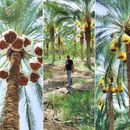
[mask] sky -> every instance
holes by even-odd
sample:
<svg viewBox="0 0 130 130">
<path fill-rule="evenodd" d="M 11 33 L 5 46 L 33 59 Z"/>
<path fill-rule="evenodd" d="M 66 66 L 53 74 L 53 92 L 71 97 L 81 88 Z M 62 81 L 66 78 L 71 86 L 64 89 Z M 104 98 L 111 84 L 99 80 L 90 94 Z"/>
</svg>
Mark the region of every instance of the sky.
<svg viewBox="0 0 130 130">
<path fill-rule="evenodd" d="M 95 10 L 96 14 L 102 15 L 106 14 L 106 9 L 102 6 L 100 4 L 96 3 L 96 5 Z"/>
</svg>

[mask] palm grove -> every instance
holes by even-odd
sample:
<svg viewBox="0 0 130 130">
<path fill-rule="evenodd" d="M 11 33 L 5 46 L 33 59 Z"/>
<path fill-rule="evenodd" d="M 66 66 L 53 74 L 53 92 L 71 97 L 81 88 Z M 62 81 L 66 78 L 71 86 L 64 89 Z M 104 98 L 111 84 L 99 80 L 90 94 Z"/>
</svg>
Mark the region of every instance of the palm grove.
<svg viewBox="0 0 130 130">
<path fill-rule="evenodd" d="M 53 64 L 56 60 L 58 55 L 59 60 L 63 55 L 71 53 L 74 57 L 78 56 L 81 57 L 81 61 L 82 60 L 86 59 L 86 64 L 89 65 L 90 63 L 90 57 L 93 57 L 94 43 L 94 5 L 95 1 L 93 0 L 66 0 L 59 1 L 57 0 L 53 1 L 49 0 L 51 1 L 46 1 L 44 4 L 44 16 L 45 16 L 44 20 L 45 22 L 44 33 L 45 45 L 44 43 L 45 49 L 45 57 L 47 58 L 50 56 L 52 58 L 52 62 Z"/>
<path fill-rule="evenodd" d="M 93 63 L 94 51 L 94 29 L 95 25 L 94 16 L 94 8 L 95 0 L 47 0 L 44 4 L 44 51 L 45 67 L 54 66 L 57 72 L 59 72 L 59 77 L 62 70 L 56 69 L 56 67 L 64 67 L 64 63 L 63 65 L 61 61 L 65 62 L 65 57 L 69 54 L 74 61 L 75 65 L 75 71 L 76 73 L 79 69 L 79 72 L 88 73 L 88 70 L 86 66 L 84 68 L 84 63 L 89 66 Z M 72 126 L 75 129 L 79 129 L 83 130 L 86 129 L 94 129 L 94 122 L 93 99 L 93 91 L 85 89 L 84 91 L 74 91 L 67 93 L 62 97 L 59 95 L 53 96 L 49 98 L 49 103 L 54 111 L 58 111 L 57 113 L 61 119 L 58 119 L 64 122 L 62 123 L 68 126 Z M 76 83 L 76 82 L 85 86 L 87 89 L 87 77 L 81 78 L 83 77 L 74 77 L 73 87 Z M 44 74 L 47 82 L 49 81 L 54 74 L 46 69 Z M 83 63 L 84 71 L 80 69 L 81 65 L 80 63 Z M 63 79 L 65 83 L 61 86 L 66 88 L 65 78 Z M 47 128 L 47 122 L 45 119 L 45 128 Z M 63 125 L 60 129 L 65 129 Z M 93 90 L 93 84 L 90 88 Z M 94 78 L 89 75 L 92 80 Z M 52 87 L 56 87 L 53 84 Z M 62 80 L 60 78 L 60 83 Z M 79 68 L 76 66 L 79 65 Z"/>
<path fill-rule="evenodd" d="M 1 0 L 0 3 L 0 37 L 1 35 L 0 42 L 0 52 L 1 64 L 0 68 L 1 88 L 1 93 L 6 96 L 3 97 L 5 98 L 1 98 L 2 107 L 1 114 L 0 119 L 1 117 L 1 122 L 2 130 L 17 130 L 22 129 L 20 122 L 23 120 L 23 118 L 25 114 L 25 119 L 27 123 L 27 128 L 31 130 L 32 129 L 37 129 L 36 115 L 34 115 L 34 106 L 31 98 L 29 93 L 30 91 L 37 103 L 42 112 L 42 88 L 40 84 L 40 77 L 42 73 L 41 69 L 42 63 L 42 29 L 41 31 L 42 25 L 42 12 L 41 1 L 33 0 L 15 0 L 17 1 L 11 0 Z M 23 106 L 18 104 L 24 99 Z M 22 113 L 18 110 L 24 110 L 24 113 Z M 7 85 L 5 88 L 4 85 L 7 81 Z M 33 53 L 31 52 L 33 48 Z"/>
<path fill-rule="evenodd" d="M 130 1 L 128 0 L 120 1 L 116 0 L 112 1 L 105 0 L 105 1 L 101 0 L 97 0 L 97 2 L 104 10 L 104 14 L 97 14 L 96 16 L 97 24 L 98 22 L 96 29 L 96 57 L 97 73 L 101 75 L 96 75 L 97 86 L 96 91 L 97 103 L 97 107 L 96 128 L 99 129 L 106 129 L 112 130 L 116 129 L 118 130 L 122 129 L 126 129 L 130 127 L 129 125 L 130 119 L 129 121 L 130 115 L 130 84 L 129 80 L 130 74 L 130 63 L 129 59 L 130 51 L 129 52 L 130 46 L 129 48 L 130 42 L 130 9 L 129 11 Z M 100 119 L 98 118 L 101 117 Z"/>
</svg>

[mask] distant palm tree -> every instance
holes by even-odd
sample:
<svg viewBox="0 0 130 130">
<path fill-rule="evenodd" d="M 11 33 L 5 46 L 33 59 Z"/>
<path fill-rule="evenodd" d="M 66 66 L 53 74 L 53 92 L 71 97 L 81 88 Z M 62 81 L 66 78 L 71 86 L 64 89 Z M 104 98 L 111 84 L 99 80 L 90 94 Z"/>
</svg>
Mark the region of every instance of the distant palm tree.
<svg viewBox="0 0 130 130">
<path fill-rule="evenodd" d="M 94 28 L 94 10 L 95 0 L 73 0 L 67 1 L 69 0 L 62 0 L 67 2 L 69 3 L 65 3 L 67 10 L 68 10 L 73 13 L 74 19 L 76 19 L 80 22 L 82 23 L 80 24 L 85 24 L 84 28 L 84 32 L 86 43 L 86 57 L 87 65 L 91 64 L 90 63 L 90 54 L 91 38 L 91 33 L 93 32 Z"/>
<path fill-rule="evenodd" d="M 62 24 L 60 25 L 64 26 L 64 24 L 68 23 L 68 25 L 69 25 L 69 21 L 71 24 L 70 26 L 68 26 L 69 34 L 72 32 L 74 33 L 72 34 L 76 34 L 77 29 L 76 28 L 76 23 L 77 21 L 81 23 L 81 26 L 85 25 L 80 34 L 83 36 L 81 38 L 80 36 L 81 48 L 81 59 L 83 59 L 83 41 L 85 38 L 86 42 L 86 55 L 87 62 L 88 66 L 90 62 L 90 58 L 91 36 L 92 32 L 93 34 L 94 28 L 94 5 L 95 1 L 93 0 L 83 0 L 85 1 L 79 0 L 69 0 L 71 1 L 65 0 L 60 1 L 58 0 L 48 0 L 47 2 L 51 4 L 50 9 L 53 9 L 53 13 L 52 17 L 50 21 L 54 20 L 53 21 L 53 22 L 49 22 L 52 23 L 47 25 L 49 25 L 55 24 L 56 27 L 57 23 Z M 50 15 L 47 15 L 52 13 L 48 13 L 46 14 L 47 18 L 48 16 Z M 75 32 L 73 31 L 71 31 L 75 29 Z M 66 32 L 68 35 L 67 29 Z M 48 26 L 50 27 L 52 26 Z M 73 27 L 72 25 L 73 24 Z"/>
<path fill-rule="evenodd" d="M 50 38 L 51 45 L 52 51 L 52 64 L 54 64 L 55 60 L 55 42 L 56 30 L 58 26 L 58 18 L 57 11 L 58 13 L 61 9 L 62 11 L 62 8 L 58 6 L 59 5 L 53 3 L 49 1 L 45 1 L 47 2 L 44 2 L 44 15 L 45 19 L 44 17 L 45 25 L 46 26 L 45 29 L 47 33 L 48 31 Z"/>
</svg>

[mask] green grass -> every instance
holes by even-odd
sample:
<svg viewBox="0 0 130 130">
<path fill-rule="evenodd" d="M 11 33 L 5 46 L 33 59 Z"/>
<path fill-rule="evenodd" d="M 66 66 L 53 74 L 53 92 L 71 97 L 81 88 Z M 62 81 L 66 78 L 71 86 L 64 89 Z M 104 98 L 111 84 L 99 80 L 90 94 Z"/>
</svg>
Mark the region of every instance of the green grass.
<svg viewBox="0 0 130 130">
<path fill-rule="evenodd" d="M 76 127 L 79 129 L 77 130 L 94 130 L 94 128 L 89 126 L 90 125 L 86 125 L 84 126 L 80 126 Z"/>
<path fill-rule="evenodd" d="M 45 69 L 44 72 L 44 78 L 45 80 L 48 79 L 52 78 L 53 76 L 52 72 L 49 70 Z"/>
<path fill-rule="evenodd" d="M 84 61 L 81 61 L 79 57 L 74 59 L 73 60 L 75 69 L 80 70 L 78 71 L 87 72 L 91 70 L 86 66 Z M 60 59 L 56 59 L 55 63 L 53 64 L 58 65 L 63 65 L 64 66 L 66 61 L 66 57 L 65 56 L 63 57 L 59 60 Z M 51 61 L 52 59 L 51 55 L 49 58 L 45 58 L 45 62 L 46 64 L 50 64 L 53 62 Z"/>
<path fill-rule="evenodd" d="M 62 52 L 64 50 L 64 53 L 61 54 L 61 60 L 59 60 L 59 57 L 57 53 L 55 55 L 55 60 L 56 60 L 55 64 L 58 64 L 56 63 L 60 64 L 64 64 L 65 62 L 66 56 L 69 55 L 70 55 L 73 60 L 77 58 L 80 59 L 80 46 L 81 48 L 80 44 L 77 44 L 77 50 L 75 54 L 75 50 L 73 44 L 66 44 L 64 47 L 64 49 L 62 47 Z M 45 63 L 48 64 L 48 63 L 51 64 L 52 62 L 52 58 L 51 47 L 49 51 L 49 55 L 48 58 L 45 54 L 44 57 Z M 85 48 L 84 47 L 84 59 L 86 55 L 85 53 L 86 53 Z M 44 48 L 44 52 L 46 52 L 46 48 Z M 58 49 L 55 45 L 55 50 L 57 48 Z"/>
<path fill-rule="evenodd" d="M 57 96 L 55 96 L 49 97 L 49 102 L 51 105 L 53 109 L 57 109 L 60 110 L 60 113 L 59 113 L 62 119 L 67 122 L 71 120 L 71 125 L 75 126 L 81 130 L 88 130 L 83 128 L 90 126 L 92 129 L 94 126 L 94 120 L 93 103 L 93 93 L 89 92 L 84 92 L 82 93 L 77 93 L 69 94 L 63 97 Z"/>
<path fill-rule="evenodd" d="M 74 77 L 73 82 L 75 84 L 85 84 L 89 81 L 85 79 L 86 78 L 76 79 Z"/>
</svg>

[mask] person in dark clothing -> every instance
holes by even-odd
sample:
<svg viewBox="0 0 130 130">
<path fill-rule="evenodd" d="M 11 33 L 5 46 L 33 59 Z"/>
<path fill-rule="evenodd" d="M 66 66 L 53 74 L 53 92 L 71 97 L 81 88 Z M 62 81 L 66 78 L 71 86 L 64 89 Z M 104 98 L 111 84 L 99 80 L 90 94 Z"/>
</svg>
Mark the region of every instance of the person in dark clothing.
<svg viewBox="0 0 130 130">
<path fill-rule="evenodd" d="M 65 66 L 64 71 L 66 70 L 67 74 L 67 81 L 69 85 L 72 85 L 72 74 L 74 71 L 74 66 L 73 62 L 70 58 L 70 55 L 67 55 L 67 58 Z"/>
</svg>

